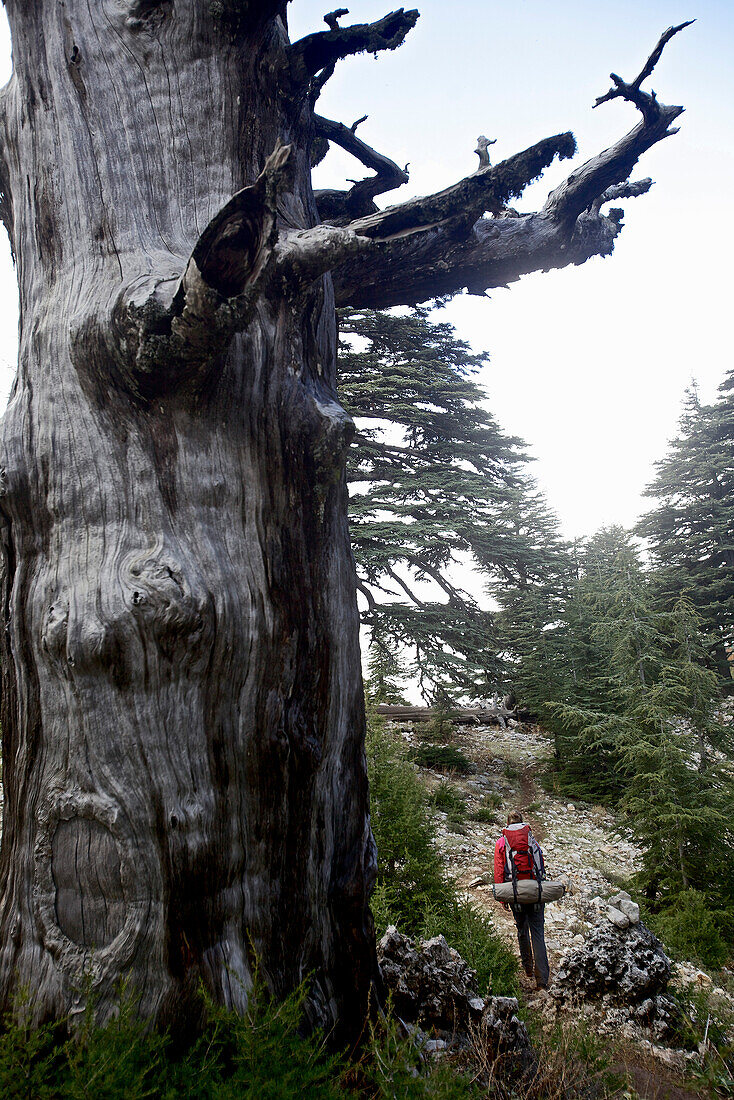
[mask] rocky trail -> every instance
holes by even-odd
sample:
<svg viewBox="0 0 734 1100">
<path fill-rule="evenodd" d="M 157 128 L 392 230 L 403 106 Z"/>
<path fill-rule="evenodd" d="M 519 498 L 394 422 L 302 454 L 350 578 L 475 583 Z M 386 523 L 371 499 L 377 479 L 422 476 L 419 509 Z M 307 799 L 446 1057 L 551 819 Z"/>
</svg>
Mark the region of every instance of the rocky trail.
<svg viewBox="0 0 734 1100">
<path fill-rule="evenodd" d="M 452 734 L 452 744 L 470 760 L 474 770 L 464 776 L 421 767 L 422 778 L 432 792 L 447 783 L 464 798 L 465 812 L 439 812 L 439 842 L 446 864 L 466 898 L 490 916 L 496 928 L 516 955 L 517 943 L 513 918 L 494 900 L 491 888 L 494 846 L 510 809 L 520 810 L 544 850 L 548 878 L 564 878 L 568 888 L 563 900 L 545 906 L 546 941 L 552 972 L 550 992 L 537 994 L 529 981 L 522 986 L 526 1012 L 535 1013 L 547 1028 L 572 1021 L 597 1034 L 612 1036 L 639 1097 L 677 1100 L 710 1094 L 689 1084 L 690 1072 L 695 1069 L 698 1052 L 675 1048 L 672 1020 L 676 1010 L 669 995 L 676 990 L 690 996 L 702 991 L 734 1015 L 734 996 L 697 967 L 684 962 L 671 965 L 643 924 L 628 892 L 641 858 L 633 837 L 622 833 L 614 816 L 602 807 L 560 799 L 544 789 L 542 779 L 553 753 L 553 740 L 538 727 L 508 723 L 507 728 L 493 726 L 458 727 Z M 425 731 L 398 726 L 404 739 L 417 747 Z M 618 909 L 620 905 L 632 915 L 632 922 Z M 615 983 L 619 974 L 625 975 L 619 987 Z"/>
</svg>

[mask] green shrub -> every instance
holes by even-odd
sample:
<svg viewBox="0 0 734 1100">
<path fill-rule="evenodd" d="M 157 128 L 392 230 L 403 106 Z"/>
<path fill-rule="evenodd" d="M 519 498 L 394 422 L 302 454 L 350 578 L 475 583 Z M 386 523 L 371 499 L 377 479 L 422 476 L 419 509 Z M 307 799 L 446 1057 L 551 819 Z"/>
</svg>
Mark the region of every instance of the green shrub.
<svg viewBox="0 0 734 1100">
<path fill-rule="evenodd" d="M 706 967 L 719 968 L 725 964 L 729 956 L 729 948 L 719 932 L 715 916 L 704 895 L 694 889 L 680 892 L 658 912 L 648 916 L 648 923 L 674 957 L 695 962 Z"/>
<path fill-rule="evenodd" d="M 516 780 L 520 778 L 521 773 L 519 768 L 514 764 L 510 762 L 505 762 L 503 769 L 504 776 L 509 780 Z"/>
<path fill-rule="evenodd" d="M 473 766 L 466 756 L 452 745 L 424 744 L 413 751 L 412 758 L 420 766 L 442 771 L 454 772 L 460 774 L 468 774 L 473 770 Z"/>
<path fill-rule="evenodd" d="M 121 988 L 119 996 L 119 1012 L 103 1027 L 96 1026 L 94 1002 L 89 985 L 86 990 L 86 1006 L 82 1021 L 64 1047 L 66 1066 L 60 1075 L 61 1095 L 69 1100 L 90 1100 L 102 1097 L 106 1100 L 143 1100 L 148 1097 L 164 1096 L 169 1069 L 167 1056 L 168 1038 L 149 1028 L 138 1015 L 133 996 L 127 988 Z"/>
<path fill-rule="evenodd" d="M 358 1064 L 327 1053 L 320 1035 L 302 1036 L 306 987 L 299 988 L 282 1002 L 275 1002 L 257 980 L 242 1017 L 205 999 L 203 1033 L 180 1057 L 172 1056 L 169 1038 L 150 1030 L 136 1015 L 131 997 L 121 996 L 119 1015 L 102 1028 L 95 1025 L 91 998 L 80 1028 L 69 1039 L 65 1022 L 32 1029 L 27 1002 L 17 1006 L 14 1016 L 6 1018 L 0 1038 L 0 1096 L 5 1100 L 250 1100 L 425 1100 L 468 1100 L 479 1095 L 463 1075 L 447 1065 L 423 1064 L 410 1040 L 401 1036 L 390 1014 L 372 1028 Z"/>
<path fill-rule="evenodd" d="M 496 812 L 488 807 L 483 805 L 475 808 L 470 811 L 469 816 L 472 820 L 479 823 L 494 824 L 498 824 L 500 820 Z"/>
<path fill-rule="evenodd" d="M 63 1030 L 59 1025 L 47 1024 L 37 1028 L 32 1026 L 27 989 L 19 997 L 12 1012 L 4 1018 L 0 1035 L 0 1095 L 6 1100 L 54 1100 L 57 1094 L 54 1084 L 58 1072 L 63 1066 L 63 1053 L 61 1049 Z"/>
<path fill-rule="evenodd" d="M 293 1100 L 305 1096 L 320 1100 L 338 1100 L 346 1095 L 342 1088 L 343 1060 L 325 1052 L 323 1038 L 318 1033 L 305 1037 L 301 1034 L 307 990 L 304 984 L 282 1001 L 276 1001 L 269 994 L 261 981 L 257 978 L 248 995 L 247 1011 L 242 1016 L 207 1001 L 207 1023 L 205 1031 L 188 1057 L 179 1067 L 179 1074 L 165 1100 L 187 1095 L 208 1100 Z"/>
<path fill-rule="evenodd" d="M 404 746 L 377 723 L 370 726 L 367 744 L 367 755 L 370 783 L 372 827 L 378 850 L 378 876 L 372 907 L 378 929 L 382 932 L 389 923 L 397 924 L 407 934 L 415 934 L 420 922 L 420 914 L 430 908 L 446 889 L 446 877 L 441 856 L 435 844 L 436 822 L 430 810 L 423 786 L 408 763 Z"/>
<path fill-rule="evenodd" d="M 460 821 L 466 816 L 466 800 L 456 786 L 444 780 L 430 794 L 429 801 L 435 808 L 444 812 L 452 819 Z"/>
</svg>

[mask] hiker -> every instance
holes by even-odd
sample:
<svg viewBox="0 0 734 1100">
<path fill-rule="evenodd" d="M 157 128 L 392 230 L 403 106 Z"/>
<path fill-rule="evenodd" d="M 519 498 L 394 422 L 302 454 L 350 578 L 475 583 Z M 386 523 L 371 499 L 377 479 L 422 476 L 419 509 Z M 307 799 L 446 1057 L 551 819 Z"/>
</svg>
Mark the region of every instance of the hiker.
<svg viewBox="0 0 734 1100">
<path fill-rule="evenodd" d="M 507 827 L 496 842 L 494 860 L 494 883 L 535 878 L 541 880 L 546 879 L 542 851 L 532 835 L 529 825 L 523 822 L 522 815 L 514 811 L 508 814 Z M 526 903 L 505 902 L 503 907 L 511 909 L 515 920 L 522 965 L 528 977 L 535 977 L 536 987 L 540 990 L 547 989 L 549 982 L 549 967 L 544 937 L 544 902 Z"/>
</svg>

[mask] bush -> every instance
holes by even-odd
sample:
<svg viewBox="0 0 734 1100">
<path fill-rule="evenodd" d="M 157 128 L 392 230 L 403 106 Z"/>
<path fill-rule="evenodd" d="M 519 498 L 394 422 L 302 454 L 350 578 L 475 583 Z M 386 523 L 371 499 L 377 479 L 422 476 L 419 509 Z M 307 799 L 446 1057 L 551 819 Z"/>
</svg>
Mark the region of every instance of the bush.
<svg viewBox="0 0 734 1100">
<path fill-rule="evenodd" d="M 429 801 L 435 808 L 444 812 L 452 819 L 456 821 L 462 821 L 466 813 L 466 800 L 458 789 L 448 781 L 443 781 L 431 792 Z"/>
<path fill-rule="evenodd" d="M 729 956 L 729 949 L 718 929 L 716 916 L 703 894 L 694 889 L 680 892 L 658 912 L 648 916 L 648 923 L 674 957 L 708 967 L 718 968 L 724 965 Z"/>
<path fill-rule="evenodd" d="M 500 820 L 496 812 L 487 806 L 479 806 L 471 811 L 469 815 L 472 820 L 479 823 L 494 824 L 498 824 Z"/>
<path fill-rule="evenodd" d="M 319 1034 L 303 1037 L 305 986 L 280 1002 L 273 1001 L 260 981 L 255 982 L 243 1017 L 206 1001 L 202 1035 L 179 1057 L 172 1057 L 169 1037 L 152 1032 L 136 1015 L 131 997 L 121 996 L 119 1015 L 102 1028 L 95 1025 L 91 998 L 80 1029 L 69 1039 L 65 1022 L 33 1029 L 27 1003 L 18 1004 L 14 1016 L 6 1018 L 0 1038 L 0 1094 L 4 1100 L 252 1100 L 393 1100 L 467 1100 L 478 1095 L 466 1078 L 449 1066 L 423 1065 L 410 1041 L 401 1037 L 390 1015 L 371 1030 L 358 1065 L 327 1052 Z"/>
<path fill-rule="evenodd" d="M 454 772 L 460 774 L 468 774 L 473 770 L 473 766 L 467 757 L 452 745 L 422 744 L 413 752 L 412 759 L 420 766 L 442 771 Z"/>
<path fill-rule="evenodd" d="M 58 1025 L 46 1025 L 36 1028 L 31 1025 L 31 1014 L 28 1002 L 28 991 L 25 991 L 18 1000 L 12 1013 L 5 1017 L 0 1035 L 0 1095 L 7 1100 L 53 1100 L 57 1094 L 53 1083 L 63 1065 L 63 1054 L 61 1047 L 63 1028 Z"/>
<path fill-rule="evenodd" d="M 431 908 L 446 891 L 446 878 L 441 857 L 435 844 L 436 822 L 429 809 L 427 796 L 422 785 L 408 763 L 404 747 L 380 725 L 372 724 L 368 733 L 367 752 L 371 801 L 371 820 L 378 851 L 378 876 L 372 907 L 378 929 L 382 932 L 389 923 L 397 924 L 407 934 L 415 934 L 421 922 L 421 914 Z"/>
</svg>

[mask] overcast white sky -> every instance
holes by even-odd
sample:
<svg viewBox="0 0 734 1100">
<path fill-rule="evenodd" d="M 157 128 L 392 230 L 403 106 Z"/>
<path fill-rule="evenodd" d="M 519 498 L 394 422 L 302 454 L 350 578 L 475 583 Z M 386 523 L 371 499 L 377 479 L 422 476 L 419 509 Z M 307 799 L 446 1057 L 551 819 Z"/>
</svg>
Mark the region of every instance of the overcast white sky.
<svg viewBox="0 0 734 1100">
<path fill-rule="evenodd" d="M 411 183 L 384 200 L 395 201 L 441 188 L 476 170 L 475 141 L 480 132 L 499 139 L 492 149 L 493 163 L 550 134 L 570 129 L 577 135 L 580 162 L 611 143 L 636 122 L 636 111 L 619 101 L 591 110 L 594 99 L 609 88 L 609 71 L 634 78 L 661 33 L 669 24 L 698 19 L 668 45 L 651 82 L 663 102 L 685 104 L 680 133 L 645 156 L 636 175 L 653 177 L 657 183 L 650 195 L 625 203 L 626 225 L 613 257 L 563 271 L 531 276 L 488 299 L 457 297 L 444 313 L 475 348 L 489 350 L 493 361 L 484 378 L 493 411 L 507 431 L 525 437 L 538 460 L 535 471 L 568 536 L 588 535 L 605 523 L 631 524 L 645 503 L 639 497 L 676 426 L 683 390 L 694 376 L 708 400 L 731 363 L 732 261 L 734 254 L 734 4 L 727 0 L 457 0 L 422 0 L 420 22 L 398 52 L 343 61 L 320 100 L 319 111 L 348 124 L 368 112 L 359 136 L 401 163 L 410 162 Z M 6 240 L 0 256 L 0 402 L 5 403 L 16 355 L 17 299 Z M 321 28 L 328 2 L 297 0 L 289 6 L 292 38 Z M 361 166 L 335 151 L 320 170 L 318 185 L 340 185 L 345 176 L 361 176 Z M 519 209 L 538 208 L 549 189 L 573 168 L 566 161 L 528 191 Z M 367 21 L 385 15 L 390 3 L 354 0 L 348 21 Z M 0 82 L 11 73 L 6 27 L 0 16 Z"/>
</svg>

